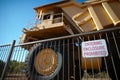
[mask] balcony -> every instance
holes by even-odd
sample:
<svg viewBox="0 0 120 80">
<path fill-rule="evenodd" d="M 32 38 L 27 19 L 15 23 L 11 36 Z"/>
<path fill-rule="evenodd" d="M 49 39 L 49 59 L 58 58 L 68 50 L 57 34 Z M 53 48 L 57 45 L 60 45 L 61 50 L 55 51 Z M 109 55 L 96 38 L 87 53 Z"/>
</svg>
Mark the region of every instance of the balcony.
<svg viewBox="0 0 120 80">
<path fill-rule="evenodd" d="M 28 40 L 29 41 L 27 42 L 32 41 L 28 39 L 30 37 L 31 39 L 31 37 L 37 39 L 35 40 L 39 40 L 44 39 L 57 37 L 69 35 L 70 34 L 70 30 L 68 30 L 69 26 L 67 24 L 64 19 L 64 14 L 63 13 L 60 13 L 56 14 L 50 15 L 43 17 L 43 19 L 39 22 L 41 23 L 36 23 L 34 27 L 29 29 L 24 28 L 24 30 L 23 28 L 24 35 L 25 33 Z"/>
</svg>

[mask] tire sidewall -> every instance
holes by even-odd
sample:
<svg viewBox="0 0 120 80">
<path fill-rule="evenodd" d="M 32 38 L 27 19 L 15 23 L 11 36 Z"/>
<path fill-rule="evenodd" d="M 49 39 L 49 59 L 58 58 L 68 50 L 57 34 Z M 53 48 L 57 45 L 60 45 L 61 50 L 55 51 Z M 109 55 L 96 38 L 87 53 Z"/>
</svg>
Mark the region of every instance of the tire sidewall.
<svg viewBox="0 0 120 80">
<path fill-rule="evenodd" d="M 37 79 L 38 80 L 49 80 L 54 78 L 59 72 L 62 66 L 62 56 L 57 47 L 55 50 L 52 48 L 54 47 L 46 47 L 42 48 L 42 44 L 39 44 L 35 46 L 30 50 L 28 60 L 28 65 L 26 65 L 30 68 L 28 68 L 30 75 L 30 76 L 32 79 L 33 80 Z M 45 48 L 50 48 L 54 50 L 56 53 L 58 57 L 58 65 L 54 72 L 51 74 L 47 76 L 43 76 L 39 74 L 36 70 L 34 66 L 34 61 L 35 57 L 40 50 L 44 49 Z"/>
</svg>

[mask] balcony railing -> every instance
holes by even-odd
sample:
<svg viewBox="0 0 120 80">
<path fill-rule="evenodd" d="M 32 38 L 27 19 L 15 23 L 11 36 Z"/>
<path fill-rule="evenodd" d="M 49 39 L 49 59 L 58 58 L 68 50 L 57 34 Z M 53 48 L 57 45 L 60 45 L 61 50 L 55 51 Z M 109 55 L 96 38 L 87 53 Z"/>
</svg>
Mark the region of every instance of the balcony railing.
<svg viewBox="0 0 120 80">
<path fill-rule="evenodd" d="M 37 19 L 36 21 L 32 21 L 32 23 L 29 23 L 27 26 L 27 28 L 24 28 L 23 31 L 24 32 L 37 30 L 41 29 L 45 29 L 47 27 L 52 27 L 59 26 L 60 22 L 62 24 L 63 23 L 64 15 L 63 13 L 56 13 L 58 14 L 54 14 L 48 15 L 51 17 L 48 19 L 41 20 Z M 57 26 L 57 24 L 58 24 L 58 25 Z"/>
</svg>

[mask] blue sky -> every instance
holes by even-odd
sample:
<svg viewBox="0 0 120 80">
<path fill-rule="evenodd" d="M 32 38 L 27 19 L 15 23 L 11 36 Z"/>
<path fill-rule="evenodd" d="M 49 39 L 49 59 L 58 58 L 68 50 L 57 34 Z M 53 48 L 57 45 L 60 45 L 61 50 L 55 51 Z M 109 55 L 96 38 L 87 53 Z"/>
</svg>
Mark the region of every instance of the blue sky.
<svg viewBox="0 0 120 80">
<path fill-rule="evenodd" d="M 26 27 L 27 23 L 35 17 L 35 11 L 32 9 L 35 7 L 47 4 L 48 3 L 50 3 L 59 1 L 61 0 L 0 0 L 0 45 L 5 44 L 11 43 L 13 41 L 11 40 L 16 40 L 17 42 L 15 43 L 18 43 L 19 39 L 22 34 L 22 29 Z"/>
</svg>

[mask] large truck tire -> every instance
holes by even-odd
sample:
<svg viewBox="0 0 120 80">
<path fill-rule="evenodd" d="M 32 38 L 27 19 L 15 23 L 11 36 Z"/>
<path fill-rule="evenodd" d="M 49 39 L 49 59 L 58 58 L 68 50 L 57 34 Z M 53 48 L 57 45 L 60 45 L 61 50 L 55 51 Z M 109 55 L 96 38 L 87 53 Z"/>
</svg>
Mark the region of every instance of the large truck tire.
<svg viewBox="0 0 120 80">
<path fill-rule="evenodd" d="M 120 54 L 119 55 L 117 55 L 117 52 L 114 52 L 114 50 L 112 50 L 113 53 L 110 54 L 107 64 L 108 64 L 108 72 L 111 79 L 113 80 L 120 80 L 120 57 L 119 56 Z M 114 49 L 114 48 L 113 48 Z"/>
<path fill-rule="evenodd" d="M 43 49 L 43 44 L 38 44 L 34 46 L 33 46 L 31 50 L 29 52 L 28 57 L 27 55 L 25 63 L 26 69 L 26 76 L 27 76 L 29 80 L 50 80 L 54 78 L 59 72 L 61 68 L 62 64 L 62 56 L 60 52 L 59 47 L 56 46 L 56 47 L 45 46 L 45 45 L 44 43 L 44 48 Z"/>
<path fill-rule="evenodd" d="M 115 38 L 110 38 L 109 41 L 109 47 L 108 47 L 110 51 L 109 50 L 109 55 L 107 59 L 108 71 L 109 75 L 112 80 L 120 80 L 120 39 L 118 35 L 117 37 L 118 32 L 115 36 L 116 36 L 116 40 L 113 39 Z"/>
<path fill-rule="evenodd" d="M 109 64 L 108 67 L 108 71 L 109 75 L 112 80 L 120 80 L 120 64 L 118 63 L 117 65 L 116 62 L 113 68 L 113 64 Z M 117 59 L 116 58 L 116 60 L 117 60 Z"/>
</svg>

